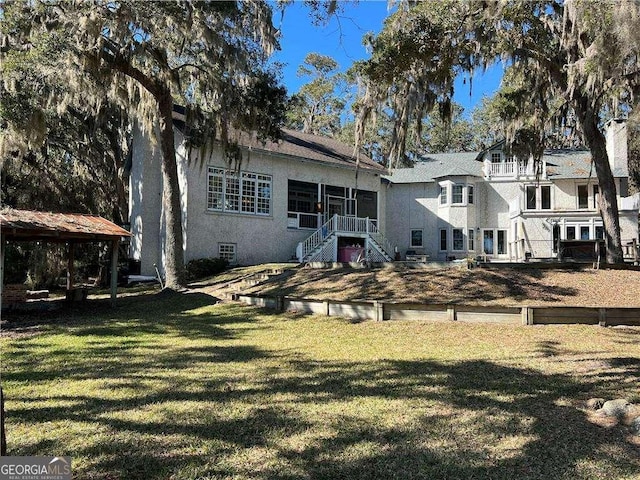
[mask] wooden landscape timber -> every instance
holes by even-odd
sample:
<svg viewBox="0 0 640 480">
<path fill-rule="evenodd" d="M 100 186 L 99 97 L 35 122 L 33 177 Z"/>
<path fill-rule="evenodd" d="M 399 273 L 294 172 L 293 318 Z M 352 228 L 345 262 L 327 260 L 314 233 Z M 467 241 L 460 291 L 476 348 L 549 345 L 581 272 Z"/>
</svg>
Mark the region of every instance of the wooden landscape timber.
<svg viewBox="0 0 640 480">
<path fill-rule="evenodd" d="M 270 296 L 247 294 L 234 294 L 233 299 L 242 303 L 281 311 L 341 317 L 359 321 L 368 320 L 378 321 L 395 320 L 453 321 L 473 323 L 497 323 L 518 325 L 584 324 L 604 326 L 640 326 L 640 308 L 632 307 L 617 308 L 605 307 L 539 306 L 516 306 L 510 307 L 449 304 L 430 304 L 371 301 L 357 301 L 306 299 L 281 296 Z"/>
</svg>

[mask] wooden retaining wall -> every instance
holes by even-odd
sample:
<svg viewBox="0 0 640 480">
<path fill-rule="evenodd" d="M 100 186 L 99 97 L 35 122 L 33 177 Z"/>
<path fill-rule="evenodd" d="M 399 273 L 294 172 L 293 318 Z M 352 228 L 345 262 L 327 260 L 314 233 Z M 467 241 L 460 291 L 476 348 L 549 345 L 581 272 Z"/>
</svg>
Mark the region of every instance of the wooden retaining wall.
<svg viewBox="0 0 640 480">
<path fill-rule="evenodd" d="M 569 324 L 582 324 L 606 326 L 640 326 L 640 308 L 617 308 L 532 306 L 512 307 L 429 304 L 370 301 L 345 301 L 304 299 L 284 297 L 270 297 L 257 295 L 235 294 L 234 299 L 245 304 L 284 311 L 342 317 L 357 320 L 421 320 L 446 322 L 453 321 L 473 323 L 486 323 L 534 325 Z"/>
</svg>

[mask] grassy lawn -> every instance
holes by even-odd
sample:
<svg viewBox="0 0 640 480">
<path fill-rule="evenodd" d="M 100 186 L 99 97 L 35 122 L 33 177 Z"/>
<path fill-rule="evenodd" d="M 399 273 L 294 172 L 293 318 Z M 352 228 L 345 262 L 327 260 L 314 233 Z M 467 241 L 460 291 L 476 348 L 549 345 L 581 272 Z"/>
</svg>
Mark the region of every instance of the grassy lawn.
<svg viewBox="0 0 640 480">
<path fill-rule="evenodd" d="M 640 403 L 640 329 L 573 326 L 534 327 L 410 322 L 350 323 L 341 319 L 277 314 L 231 304 L 211 306 L 212 298 L 202 293 L 161 294 L 124 297 L 113 312 L 97 301 L 40 325 L 32 321 L 4 330 L 2 342 L 2 382 L 6 395 L 8 445 L 10 455 L 72 455 L 75 479 L 561 479 L 640 479 L 639 446 L 623 425 L 603 427 L 591 422 L 583 403 L 591 397 L 624 398 Z"/>
</svg>

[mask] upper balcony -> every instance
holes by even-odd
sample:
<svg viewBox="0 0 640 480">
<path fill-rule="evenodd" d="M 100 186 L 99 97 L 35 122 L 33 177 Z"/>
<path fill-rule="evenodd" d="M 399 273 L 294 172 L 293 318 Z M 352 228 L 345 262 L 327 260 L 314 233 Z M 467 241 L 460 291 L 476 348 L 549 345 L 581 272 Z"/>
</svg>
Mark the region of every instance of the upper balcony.
<svg viewBox="0 0 640 480">
<path fill-rule="evenodd" d="M 485 180 L 498 180 L 502 181 L 511 180 L 526 180 L 547 179 L 547 166 L 545 160 L 536 166 L 532 160 L 526 162 L 521 162 L 517 160 L 511 160 L 500 162 L 492 162 L 488 159 L 484 159 L 483 173 Z"/>
</svg>

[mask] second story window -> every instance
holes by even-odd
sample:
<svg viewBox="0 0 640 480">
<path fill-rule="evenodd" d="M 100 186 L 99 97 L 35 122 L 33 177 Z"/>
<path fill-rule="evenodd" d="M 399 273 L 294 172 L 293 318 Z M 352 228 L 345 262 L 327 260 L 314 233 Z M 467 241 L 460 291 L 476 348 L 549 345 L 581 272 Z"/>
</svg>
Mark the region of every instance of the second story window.
<svg viewBox="0 0 640 480">
<path fill-rule="evenodd" d="M 454 183 L 449 180 L 447 180 L 440 183 L 439 204 L 440 205 L 464 206 L 473 204 L 475 200 L 474 193 L 474 187 L 472 184 L 460 183 Z"/>
<path fill-rule="evenodd" d="M 585 185 L 577 185 L 577 191 L 578 209 L 586 209 L 589 207 L 588 196 L 588 187 L 585 183 Z"/>
<path fill-rule="evenodd" d="M 463 202 L 463 192 L 464 186 L 462 185 L 453 185 L 452 188 L 452 204 L 462 204 Z"/>
<path fill-rule="evenodd" d="M 537 187 L 532 185 L 530 185 L 526 187 L 526 209 L 529 210 L 534 210 L 536 209 L 537 197 Z"/>
<path fill-rule="evenodd" d="M 549 210 L 552 208 L 551 203 L 551 186 L 547 185 L 527 185 L 525 189 L 525 200 L 526 210 Z"/>
<path fill-rule="evenodd" d="M 447 203 L 447 186 L 440 186 L 440 205 L 446 205 Z"/>
<path fill-rule="evenodd" d="M 540 208 L 544 210 L 552 209 L 551 208 L 551 186 L 540 186 L 540 195 L 541 203 Z"/>
</svg>

